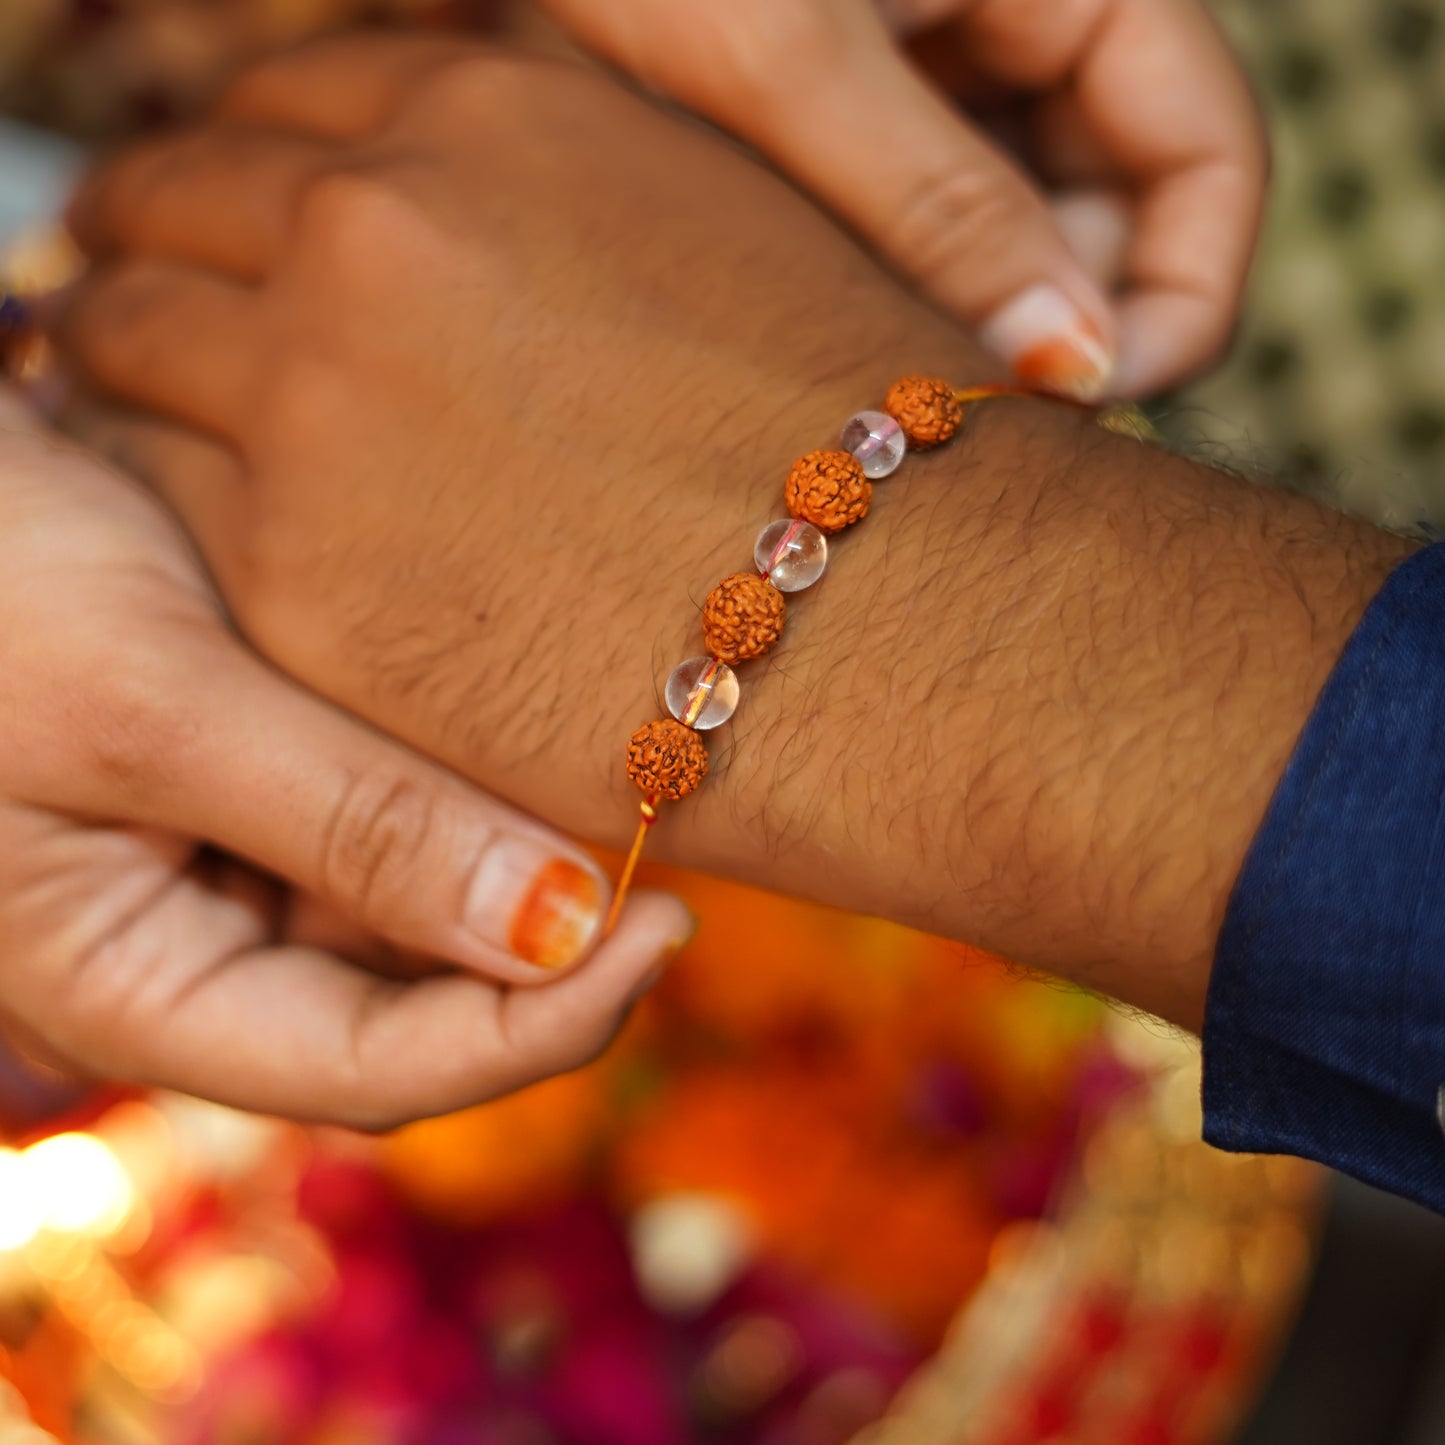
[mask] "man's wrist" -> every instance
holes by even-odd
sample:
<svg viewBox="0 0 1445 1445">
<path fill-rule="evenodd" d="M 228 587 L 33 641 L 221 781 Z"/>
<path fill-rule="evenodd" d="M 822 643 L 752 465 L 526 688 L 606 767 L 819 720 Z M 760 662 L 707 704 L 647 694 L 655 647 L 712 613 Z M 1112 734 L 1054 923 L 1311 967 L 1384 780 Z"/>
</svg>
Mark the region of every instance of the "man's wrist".
<svg viewBox="0 0 1445 1445">
<path fill-rule="evenodd" d="M 1194 1026 L 1200 1017 L 1212 946 L 1235 874 L 1316 695 L 1366 604 L 1410 545 L 1302 499 L 1264 489 L 1100 430 L 1065 407 L 996 401 L 977 408 L 955 445 L 910 461 L 876 492 L 873 514 L 835 547 L 827 584 L 796 609 L 779 655 L 750 680 L 726 775 L 690 816 L 690 829 L 712 834 L 706 860 L 716 865 L 718 836 L 731 831 L 738 857 L 725 865 L 759 881 L 968 939 Z"/>
<path fill-rule="evenodd" d="M 1086 983 L 1190 1026 L 1200 1022 L 1214 941 L 1244 855 L 1319 691 L 1366 605 L 1411 545 L 1314 504 L 1059 418 L 1021 408 L 977 427 L 975 470 L 1001 479 L 995 500 L 980 519 L 970 564 L 984 582 L 972 596 L 986 639 L 953 674 L 965 698 L 954 714 L 968 762 L 944 852 L 963 889 L 964 909 L 939 919 L 945 932 L 972 926 L 979 940 L 1025 963 Z"/>
</svg>

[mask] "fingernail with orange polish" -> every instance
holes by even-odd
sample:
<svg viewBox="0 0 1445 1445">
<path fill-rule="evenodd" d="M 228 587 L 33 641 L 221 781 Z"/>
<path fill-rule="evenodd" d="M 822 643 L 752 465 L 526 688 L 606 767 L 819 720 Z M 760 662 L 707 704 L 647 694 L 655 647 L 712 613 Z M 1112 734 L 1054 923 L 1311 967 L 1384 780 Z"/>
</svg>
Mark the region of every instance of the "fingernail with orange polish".
<svg viewBox="0 0 1445 1445">
<path fill-rule="evenodd" d="M 577 860 L 559 856 L 532 839 L 511 839 L 488 851 L 473 883 L 469 903 L 469 919 L 474 930 L 486 940 L 504 948 L 519 959 L 542 969 L 562 969 L 577 961 L 588 950 L 600 930 L 605 889 L 598 874 Z"/>
<path fill-rule="evenodd" d="M 1113 371 L 1113 358 L 1098 327 L 1054 286 L 1040 283 L 1025 290 L 1000 307 L 980 328 L 981 339 L 1011 366 L 1018 380 L 1084 401 L 1095 400 L 1104 393 Z"/>
</svg>

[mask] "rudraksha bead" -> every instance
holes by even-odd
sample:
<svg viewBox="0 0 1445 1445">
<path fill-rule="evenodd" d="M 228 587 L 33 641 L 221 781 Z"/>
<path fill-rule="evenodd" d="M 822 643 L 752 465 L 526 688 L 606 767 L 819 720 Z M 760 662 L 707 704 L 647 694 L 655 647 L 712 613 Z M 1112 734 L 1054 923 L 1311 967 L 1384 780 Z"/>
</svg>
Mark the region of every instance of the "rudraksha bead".
<svg viewBox="0 0 1445 1445">
<path fill-rule="evenodd" d="M 726 663 L 736 663 L 758 657 L 770 649 L 782 635 L 786 606 L 783 595 L 773 583 L 753 573 L 742 572 L 727 577 L 710 592 L 703 606 L 703 626 L 705 643 L 712 654 Z"/>
<path fill-rule="evenodd" d="M 708 758 L 705 744 L 698 733 L 671 718 L 648 722 L 633 733 L 628 744 L 626 766 L 628 777 L 645 793 L 673 801 L 690 795 L 701 783 L 708 773 Z"/>
<path fill-rule="evenodd" d="M 954 387 L 942 379 L 908 375 L 890 386 L 883 409 L 898 422 L 915 449 L 928 449 L 947 441 L 955 434 L 963 418 L 965 405 L 956 399 Z"/>
<path fill-rule="evenodd" d="M 785 494 L 787 506 L 792 514 L 813 524 L 826 533 L 838 532 L 866 516 L 871 501 L 872 485 L 865 476 L 862 465 L 851 453 L 838 449 L 824 449 L 810 452 L 794 463 L 786 483 Z"/>
</svg>

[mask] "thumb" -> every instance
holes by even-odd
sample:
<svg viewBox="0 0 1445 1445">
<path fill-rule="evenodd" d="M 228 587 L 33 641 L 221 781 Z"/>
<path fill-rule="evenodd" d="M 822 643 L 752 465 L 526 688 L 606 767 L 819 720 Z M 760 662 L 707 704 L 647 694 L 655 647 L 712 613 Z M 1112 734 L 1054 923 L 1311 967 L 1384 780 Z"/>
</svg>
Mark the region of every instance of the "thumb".
<svg viewBox="0 0 1445 1445">
<path fill-rule="evenodd" d="M 209 840 L 323 899 L 355 922 L 401 948 L 420 951 L 496 979 L 519 983 L 540 983 L 581 960 L 598 940 L 611 889 L 601 871 L 585 852 L 544 826 L 306 692 L 227 639 L 204 693 L 185 702 L 184 744 L 167 757 L 163 780 L 146 811 L 152 824 Z"/>
<path fill-rule="evenodd" d="M 939 303 L 972 326 L 1023 380 L 1089 400 L 1106 389 L 1114 361 L 1110 306 L 1070 251 L 1046 203 L 1017 166 L 952 107 L 901 53 L 873 4 L 813 5 L 814 22 L 787 44 L 755 46 L 748 51 L 750 73 L 736 89 L 713 81 L 704 96 L 716 118 L 758 147 L 847 221 Z"/>
</svg>

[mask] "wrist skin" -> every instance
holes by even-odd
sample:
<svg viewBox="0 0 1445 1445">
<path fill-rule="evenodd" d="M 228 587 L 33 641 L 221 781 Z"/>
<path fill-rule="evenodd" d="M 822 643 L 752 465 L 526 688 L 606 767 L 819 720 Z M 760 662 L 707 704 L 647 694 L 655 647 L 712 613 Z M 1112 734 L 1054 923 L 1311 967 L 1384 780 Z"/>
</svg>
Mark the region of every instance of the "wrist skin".
<svg viewBox="0 0 1445 1445">
<path fill-rule="evenodd" d="M 713 735 L 714 777 L 655 829 L 655 856 L 960 938 L 1197 1029 L 1201 1021 L 1212 952 L 1232 883 L 1314 701 L 1368 601 L 1414 545 L 1317 505 L 1105 432 L 1071 407 L 1000 399 L 975 406 L 952 445 L 908 460 L 876 489 L 870 516 L 834 542 L 822 584 L 790 598 L 785 635 L 774 654 L 742 669 L 743 701 L 732 724 Z M 798 402 L 817 422 L 805 439 L 795 417 L 783 460 L 831 435 L 850 411 L 874 404 L 895 373 L 926 368 L 964 383 L 980 374 L 981 358 L 961 342 L 950 357 L 925 343 L 931 365 L 872 363 Z M 753 444 L 733 474 L 749 478 L 726 511 L 756 522 L 778 513 L 778 472 Z M 685 606 L 685 623 L 658 632 L 654 659 L 679 659 L 701 649 Z M 692 598 L 735 563 L 735 546 L 700 559 Z"/>
</svg>

